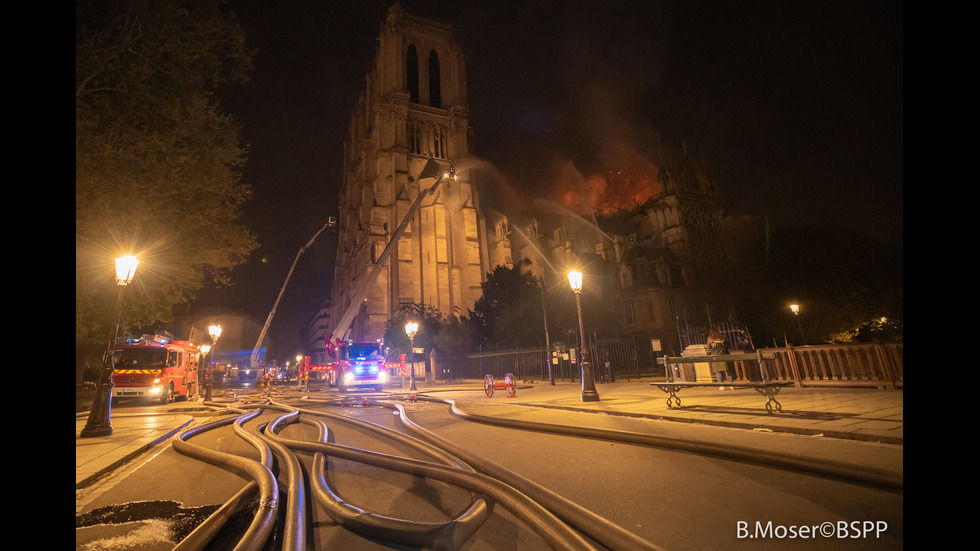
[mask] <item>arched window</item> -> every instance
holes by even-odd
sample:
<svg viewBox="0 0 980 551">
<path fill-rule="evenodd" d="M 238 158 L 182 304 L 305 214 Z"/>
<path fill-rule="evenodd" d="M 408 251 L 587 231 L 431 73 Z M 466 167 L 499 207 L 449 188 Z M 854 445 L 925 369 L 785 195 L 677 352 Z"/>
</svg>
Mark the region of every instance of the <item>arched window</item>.
<svg viewBox="0 0 980 551">
<path fill-rule="evenodd" d="M 407 132 L 408 136 L 408 146 L 409 152 L 414 154 L 417 153 L 418 147 L 418 142 L 416 132 L 417 128 L 413 121 L 409 119 Z"/>
<path fill-rule="evenodd" d="M 406 84 L 410 97 L 410 102 L 415 103 L 419 103 L 419 83 L 418 60 L 418 54 L 414 45 L 408 47 L 406 63 Z"/>
<path fill-rule="evenodd" d="M 430 106 L 438 108 L 442 108 L 441 101 L 441 81 L 438 56 L 434 50 L 430 52 L 428 61 L 429 75 L 429 92 Z"/>
<path fill-rule="evenodd" d="M 434 149 L 434 155 L 439 158 L 448 158 L 449 155 L 448 150 L 447 136 L 446 127 L 437 124 L 433 129 Z"/>
<path fill-rule="evenodd" d="M 422 131 L 417 120 L 408 119 L 408 128 L 409 152 L 413 154 L 421 154 L 423 149 L 422 142 Z"/>
</svg>

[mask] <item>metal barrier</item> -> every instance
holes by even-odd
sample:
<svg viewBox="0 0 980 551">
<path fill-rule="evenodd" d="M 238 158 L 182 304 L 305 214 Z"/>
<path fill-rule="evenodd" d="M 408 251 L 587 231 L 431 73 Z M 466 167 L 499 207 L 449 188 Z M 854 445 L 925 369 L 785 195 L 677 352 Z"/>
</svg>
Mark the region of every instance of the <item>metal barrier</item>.
<svg viewBox="0 0 980 551">
<path fill-rule="evenodd" d="M 873 343 L 867 344 L 823 345 L 769 349 L 765 350 L 776 354 L 770 368 L 774 379 L 794 382 L 799 386 L 858 386 L 903 388 L 903 343 L 892 343 L 882 344 Z"/>
</svg>

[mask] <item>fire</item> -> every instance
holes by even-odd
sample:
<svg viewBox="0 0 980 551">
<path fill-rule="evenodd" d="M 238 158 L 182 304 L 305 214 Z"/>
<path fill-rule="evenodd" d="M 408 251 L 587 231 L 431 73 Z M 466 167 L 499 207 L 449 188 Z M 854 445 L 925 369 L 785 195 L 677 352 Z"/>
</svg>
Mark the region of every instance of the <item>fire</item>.
<svg viewBox="0 0 980 551">
<path fill-rule="evenodd" d="M 663 189 L 657 177 L 659 171 L 655 165 L 629 149 L 622 147 L 602 157 L 603 164 L 610 168 L 603 174 L 593 174 L 584 178 L 578 174 L 579 185 L 569 185 L 571 181 L 566 174 L 568 170 L 574 170 L 570 160 L 559 173 L 563 176 L 561 180 L 566 183 L 559 187 L 565 190 L 561 197 L 561 202 L 564 207 L 578 214 L 595 214 L 601 216 L 607 216 L 623 210 L 630 211 L 662 193 Z"/>
</svg>

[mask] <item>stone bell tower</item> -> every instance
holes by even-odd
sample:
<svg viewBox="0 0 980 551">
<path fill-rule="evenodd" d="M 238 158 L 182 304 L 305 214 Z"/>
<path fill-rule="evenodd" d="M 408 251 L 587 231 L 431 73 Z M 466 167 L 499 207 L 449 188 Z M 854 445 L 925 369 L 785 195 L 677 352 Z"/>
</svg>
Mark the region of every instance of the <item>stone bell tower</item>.
<svg viewBox="0 0 980 551">
<path fill-rule="evenodd" d="M 377 51 L 353 111 L 344 147 L 344 180 L 339 199 L 338 240 L 331 319 L 338 322 L 353 300 L 360 300 L 358 313 L 345 335 L 333 331 L 332 337 L 371 341 L 383 336 L 386 322 L 405 304 L 432 306 L 444 314 L 466 313 L 480 296 L 482 279 L 488 270 L 486 240 L 476 187 L 465 167 L 469 149 L 470 128 L 464 57 L 452 26 L 409 15 L 396 3 L 388 12 L 381 28 Z M 457 179 L 443 182 L 434 194 L 425 197 L 383 267 L 363 301 L 354 297 L 420 193 L 432 187 L 435 180 L 422 172 L 427 165 L 447 170 L 454 165 Z"/>
</svg>

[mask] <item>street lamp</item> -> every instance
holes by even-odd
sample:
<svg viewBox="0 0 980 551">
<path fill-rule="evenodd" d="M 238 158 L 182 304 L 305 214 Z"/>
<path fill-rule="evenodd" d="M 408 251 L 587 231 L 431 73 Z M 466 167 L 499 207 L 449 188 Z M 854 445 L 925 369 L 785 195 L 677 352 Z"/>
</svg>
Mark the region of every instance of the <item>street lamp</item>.
<svg viewBox="0 0 980 551">
<path fill-rule="evenodd" d="M 213 370 L 216 359 L 216 345 L 222 331 L 220 325 L 211 325 L 209 328 L 209 334 L 211 337 L 213 346 L 211 347 L 212 353 L 211 362 L 209 362 L 208 367 L 205 396 L 205 401 L 212 401 Z"/>
<path fill-rule="evenodd" d="M 801 337 L 801 341 L 804 346 L 807 344 L 805 336 L 800 319 L 799 314 L 800 308 L 798 304 L 791 304 L 790 308 L 794 315 L 796 319 L 798 327 Z"/>
<path fill-rule="evenodd" d="M 582 381 L 582 386 L 581 401 L 585 402 L 598 401 L 600 400 L 599 396 L 595 387 L 590 363 L 588 360 L 588 352 L 586 347 L 580 297 L 582 286 L 582 273 L 574 270 L 569 272 L 568 277 L 571 288 L 575 295 L 577 307 L 581 345 L 581 355 L 580 366 Z"/>
<path fill-rule="evenodd" d="M 134 256 L 123 256 L 115 260 L 116 270 L 116 284 L 119 289 L 117 299 L 117 318 L 114 334 L 103 359 L 103 366 L 97 386 L 92 409 L 86 425 L 80 433 L 80 437 L 90 437 L 111 435 L 113 431 L 111 423 L 111 401 L 112 377 L 114 369 L 114 350 L 121 320 L 124 291 L 127 285 L 132 281 L 139 261 Z"/>
<path fill-rule="evenodd" d="M 406 333 L 410 340 L 410 346 L 412 347 L 410 379 L 410 391 L 416 391 L 415 372 L 414 362 L 415 358 L 414 347 L 414 338 L 418 329 L 418 322 L 411 321 L 406 324 L 405 329 Z"/>
</svg>

